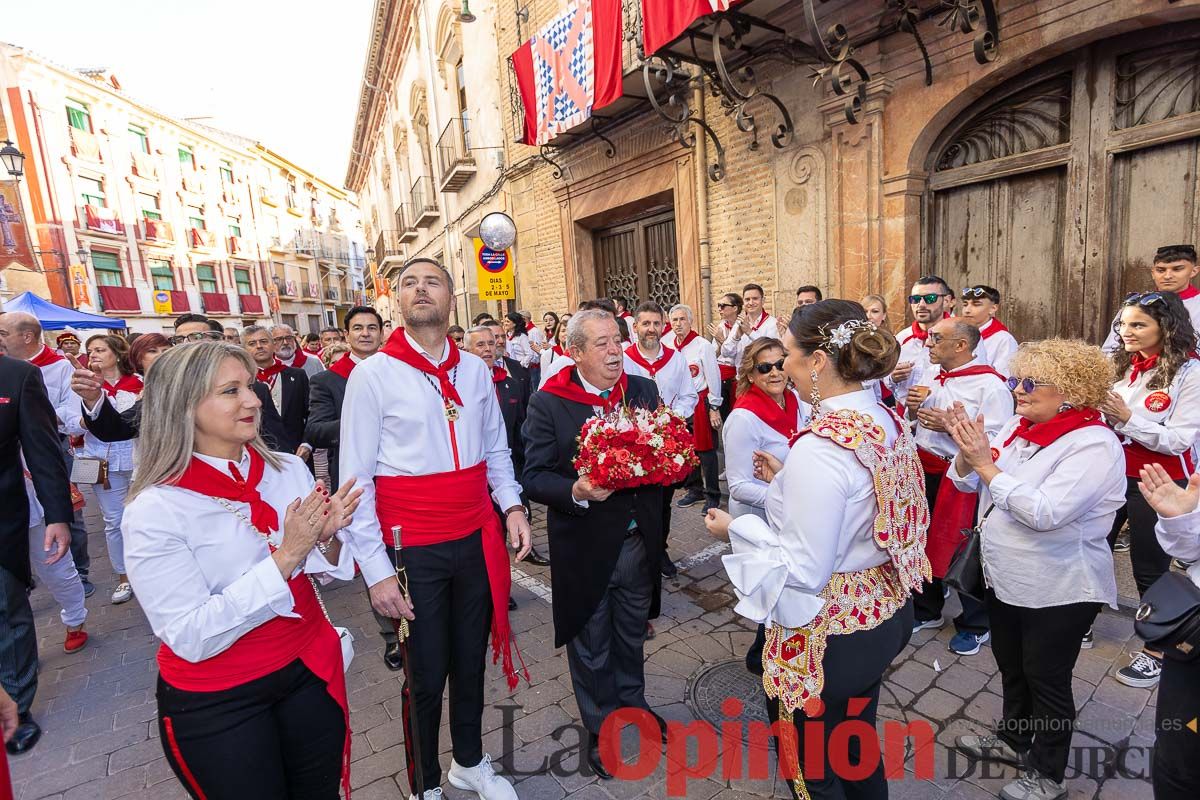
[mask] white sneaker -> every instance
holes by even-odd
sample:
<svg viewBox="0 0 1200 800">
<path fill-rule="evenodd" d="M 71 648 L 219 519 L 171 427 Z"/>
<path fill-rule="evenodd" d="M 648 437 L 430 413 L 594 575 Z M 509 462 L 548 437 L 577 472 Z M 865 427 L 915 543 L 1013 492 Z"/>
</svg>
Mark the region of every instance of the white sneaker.
<svg viewBox="0 0 1200 800">
<path fill-rule="evenodd" d="M 425 790 L 421 799 L 422 800 L 440 800 L 443 796 L 443 791 L 440 787 L 432 789 Z M 418 800 L 415 794 L 410 794 L 410 800 Z"/>
<path fill-rule="evenodd" d="M 131 585 L 127 582 L 122 582 L 117 585 L 112 595 L 111 600 L 112 604 L 121 604 L 127 602 L 133 597 L 133 593 Z"/>
<path fill-rule="evenodd" d="M 485 754 L 479 764 L 471 768 L 465 768 L 452 759 L 451 767 L 447 775 L 450 784 L 461 790 L 475 792 L 481 800 L 519 800 L 515 790 L 508 780 L 496 774 L 490 755 Z"/>
</svg>

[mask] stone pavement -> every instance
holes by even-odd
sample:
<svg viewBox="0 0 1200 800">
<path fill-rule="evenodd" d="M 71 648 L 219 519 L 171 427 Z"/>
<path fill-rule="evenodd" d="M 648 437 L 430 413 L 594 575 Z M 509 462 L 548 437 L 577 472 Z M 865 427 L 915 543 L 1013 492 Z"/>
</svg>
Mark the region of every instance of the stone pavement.
<svg viewBox="0 0 1200 800">
<path fill-rule="evenodd" d="M 50 596 L 40 587 L 32 595 L 43 661 L 34 713 L 46 732 L 32 753 L 11 759 L 18 800 L 113 800 L 117 798 L 167 800 L 186 797 L 162 756 L 155 718 L 155 640 L 135 600 L 119 607 L 109 604 L 112 582 L 100 520 L 90 503 L 88 517 L 96 594 L 89 600 L 89 646 L 73 656 L 62 652 L 63 629 Z M 498 668 L 489 668 L 483 742 L 504 773 L 517 775 L 521 800 L 662 798 L 668 796 L 666 758 L 644 780 L 601 782 L 580 770 L 578 717 L 563 652 L 553 649 L 548 570 L 522 565 L 513 592 L 520 605 L 512 620 L 532 681 L 509 696 Z M 879 725 L 928 721 L 936 733 L 933 774 L 914 777 L 913 755 L 906 756 L 904 774 L 891 784 L 892 798 L 992 798 L 1015 771 L 970 764 L 946 747 L 958 733 L 983 730 L 1001 711 L 1000 680 L 989 646 L 973 657 L 958 658 L 946 649 L 952 628 L 920 632 L 891 667 L 882 692 Z M 753 628 L 732 613 L 733 597 L 719 560 L 720 546 L 706 535 L 697 508 L 676 511 L 670 552 L 685 566 L 677 580 L 665 582 L 662 617 L 655 622 L 657 637 L 646 644 L 648 702 L 669 720 L 692 721 L 698 717 L 693 699 L 704 700 L 705 669 L 724 662 L 740 662 L 753 637 Z M 1075 699 L 1080 710 L 1074 762 L 1069 775 L 1070 797 L 1132 800 L 1151 797 L 1149 782 L 1125 776 L 1146 769 L 1153 734 L 1154 692 L 1124 687 L 1111 674 L 1137 646 L 1128 615 L 1107 611 L 1096 621 L 1096 648 L 1082 653 L 1075 671 Z M 355 633 L 357 656 L 347 677 L 353 734 L 353 784 L 355 800 L 407 797 L 400 723 L 400 678 L 383 666 L 373 618 L 360 584 L 344 584 L 324 591 L 330 615 Z M 672 751 L 676 765 L 686 743 L 689 762 L 713 777 L 690 780 L 676 795 L 701 800 L 791 796 L 782 779 L 722 778 L 717 756 L 677 737 Z M 721 673 L 743 686 L 753 687 L 743 668 L 732 666 Z M 534 514 L 538 545 L 546 552 L 544 512 Z M 442 726 L 443 767 L 450 765 L 448 727 Z M 446 784 L 445 795 L 452 800 L 469 797 Z M 730 737 L 718 752 L 732 752 L 737 737 Z M 765 776 L 776 774 L 771 756 Z"/>
</svg>

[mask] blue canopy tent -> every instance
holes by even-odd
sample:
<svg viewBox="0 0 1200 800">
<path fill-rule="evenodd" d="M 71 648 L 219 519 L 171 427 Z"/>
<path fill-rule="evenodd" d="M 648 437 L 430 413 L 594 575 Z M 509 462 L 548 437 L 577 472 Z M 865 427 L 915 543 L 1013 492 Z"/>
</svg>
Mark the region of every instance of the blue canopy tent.
<svg viewBox="0 0 1200 800">
<path fill-rule="evenodd" d="M 122 319 L 86 313 L 59 306 L 28 291 L 14 297 L 4 304 L 3 312 L 26 312 L 37 318 L 44 330 L 83 329 L 126 329 L 128 324 Z"/>
</svg>

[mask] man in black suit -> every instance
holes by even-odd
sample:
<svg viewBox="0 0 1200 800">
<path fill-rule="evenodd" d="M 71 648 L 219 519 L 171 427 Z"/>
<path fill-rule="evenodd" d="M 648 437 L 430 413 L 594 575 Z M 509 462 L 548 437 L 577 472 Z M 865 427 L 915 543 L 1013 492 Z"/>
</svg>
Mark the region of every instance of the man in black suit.
<svg viewBox="0 0 1200 800">
<path fill-rule="evenodd" d="M 69 524 L 73 517 L 67 469 L 59 447 L 56 413 L 51 404 L 38 366 L 9 356 L 0 356 L 0 508 L 4 509 L 0 516 L 0 683 L 17 704 L 19 715 L 17 729 L 7 744 L 9 753 L 22 753 L 35 746 L 41 730 L 29 714 L 37 687 L 37 642 L 28 594 L 31 584 L 29 536 L 29 500 L 25 490 L 24 469 L 29 470 L 37 498 L 43 508 L 46 533 L 43 553 L 33 555 L 51 564 L 67 554 L 71 540 Z"/>
<path fill-rule="evenodd" d="M 328 369 L 310 378 L 309 413 L 303 439 L 315 448 L 328 450 L 330 480 L 333 487 L 339 486 L 338 471 L 340 422 L 347 381 L 355 365 L 378 351 L 382 343 L 383 318 L 373 307 L 355 306 L 348 311 L 345 317 L 346 334 L 351 351 L 332 363 Z"/>
<path fill-rule="evenodd" d="M 622 345 L 617 324 L 608 311 L 590 310 L 577 313 L 569 323 L 567 345 L 575 364 L 551 377 L 530 401 L 523 433 L 527 451 L 522 483 L 530 499 L 547 505 L 551 557 L 555 646 L 565 646 L 576 699 L 588 737 L 588 764 L 603 779 L 611 778 L 599 760 L 598 735 L 606 716 L 622 706 L 650 710 L 645 698 L 643 641 L 648 619 L 658 617 L 661 577 L 657 568 L 663 548 L 662 513 L 663 489 L 655 485 L 614 492 L 595 486 L 572 467 L 579 434 L 586 420 L 623 402 L 631 406 L 652 409 L 659 405 L 659 393 L 652 380 L 624 375 Z"/>
<path fill-rule="evenodd" d="M 268 387 L 272 404 L 282 420 L 283 425 L 282 440 L 278 443 L 280 451 L 292 453 L 307 461 L 313 449 L 304 439 L 306 425 L 309 413 L 309 378 L 305 370 L 284 365 L 275 355 L 275 345 L 269 329 L 255 325 L 244 329 L 242 333 L 242 343 L 258 367 L 257 380 Z"/>
<path fill-rule="evenodd" d="M 465 339 L 466 350 L 475 354 L 492 367 L 493 377 L 509 443 L 515 475 L 519 482 L 522 478 L 525 456 L 525 448 L 521 433 L 531 392 L 529 371 L 515 360 L 503 356 L 500 343 L 504 341 L 502 329 L 498 323 L 485 321 L 483 325 L 472 328 Z M 537 566 L 549 566 L 550 561 L 532 547 L 524 561 Z M 516 609 L 516 602 L 510 596 L 509 609 Z M 528 509 L 528 500 L 523 497 L 523 501 Z"/>
</svg>

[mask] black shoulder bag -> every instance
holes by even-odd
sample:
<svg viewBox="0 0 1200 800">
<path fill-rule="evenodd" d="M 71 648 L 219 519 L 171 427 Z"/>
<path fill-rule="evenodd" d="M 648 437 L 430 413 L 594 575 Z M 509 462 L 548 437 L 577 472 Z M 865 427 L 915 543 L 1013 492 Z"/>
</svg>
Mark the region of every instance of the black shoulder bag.
<svg viewBox="0 0 1200 800">
<path fill-rule="evenodd" d="M 987 518 L 995 507 L 993 503 L 984 514 L 977 525 L 969 529 L 962 529 L 963 540 L 955 550 L 943 579 L 943 583 L 961 594 L 966 595 L 980 602 L 985 601 L 985 585 L 983 575 L 981 555 L 981 531 Z"/>
<path fill-rule="evenodd" d="M 1148 648 L 1159 650 L 1168 658 L 1178 661 L 1193 661 L 1200 653 L 1200 590 L 1187 575 L 1169 570 L 1153 583 L 1144 594 L 1135 617 L 1135 632 L 1145 643 Z"/>
</svg>

